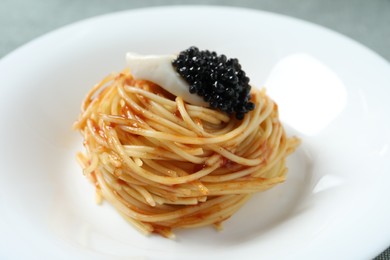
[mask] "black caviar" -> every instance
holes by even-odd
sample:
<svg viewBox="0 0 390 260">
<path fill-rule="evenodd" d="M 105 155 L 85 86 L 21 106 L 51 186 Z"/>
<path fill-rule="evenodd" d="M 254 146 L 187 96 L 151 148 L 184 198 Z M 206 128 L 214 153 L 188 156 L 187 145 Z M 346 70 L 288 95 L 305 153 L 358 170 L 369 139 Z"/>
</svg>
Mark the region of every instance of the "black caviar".
<svg viewBox="0 0 390 260">
<path fill-rule="evenodd" d="M 215 108 L 230 114 L 234 113 L 237 119 L 243 119 L 244 115 L 255 108 L 255 104 L 250 101 L 250 93 L 251 87 L 249 84 L 249 79 L 241 68 L 238 59 L 229 59 L 224 55 L 219 55 L 215 52 L 211 52 L 207 50 L 201 51 L 196 47 L 190 47 L 179 54 L 177 58 L 172 63 L 176 70 L 190 85 L 189 89 L 190 93 L 195 93 L 203 97 L 204 101 L 208 102 L 211 108 Z"/>
</svg>

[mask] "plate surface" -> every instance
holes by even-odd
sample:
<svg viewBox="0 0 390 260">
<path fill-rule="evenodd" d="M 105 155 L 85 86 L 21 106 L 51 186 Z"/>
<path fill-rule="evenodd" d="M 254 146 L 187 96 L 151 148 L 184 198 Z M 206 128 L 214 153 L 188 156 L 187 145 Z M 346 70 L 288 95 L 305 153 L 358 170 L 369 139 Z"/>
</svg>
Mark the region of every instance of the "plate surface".
<svg viewBox="0 0 390 260">
<path fill-rule="evenodd" d="M 240 257 L 306 259 L 342 259 L 373 258 L 390 244 L 389 221 L 390 211 L 388 182 L 390 184 L 390 102 L 390 65 L 376 54 L 352 40 L 318 26 L 284 16 L 244 9 L 213 7 L 168 7 L 128 11 L 98 17 L 70 25 L 35 40 L 13 52 L 0 61 L 0 117 L 1 121 L 0 136 L 0 258 L 31 259 L 53 258 L 58 259 L 97 259 L 214 258 L 236 259 Z M 82 148 L 80 136 L 71 130 L 72 123 L 77 118 L 81 101 L 90 87 L 109 73 L 125 68 L 124 54 L 128 51 L 150 54 L 174 53 L 193 45 L 239 58 L 253 85 L 266 87 L 269 94 L 279 105 L 281 118 L 285 124 L 289 135 L 298 135 L 302 140 L 302 145 L 288 160 L 289 173 L 287 182 L 267 192 L 255 195 L 239 212 L 226 222 L 221 233 L 209 228 L 176 231 L 177 240 L 168 240 L 156 236 L 144 237 L 129 225 L 106 202 L 101 206 L 94 204 L 94 189 L 83 176 L 75 160 L 75 153 Z"/>
</svg>

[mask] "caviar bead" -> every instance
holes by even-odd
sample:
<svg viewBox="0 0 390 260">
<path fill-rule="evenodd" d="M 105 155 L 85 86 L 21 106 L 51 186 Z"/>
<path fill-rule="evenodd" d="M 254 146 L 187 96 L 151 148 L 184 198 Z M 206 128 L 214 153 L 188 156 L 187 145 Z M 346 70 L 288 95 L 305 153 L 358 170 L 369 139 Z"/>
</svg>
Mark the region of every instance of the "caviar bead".
<svg viewBox="0 0 390 260">
<path fill-rule="evenodd" d="M 255 108 L 255 104 L 251 102 L 248 102 L 246 105 L 246 109 L 249 111 L 251 111 Z"/>
<path fill-rule="evenodd" d="M 207 93 L 206 92 L 204 96 L 203 97 L 203 98 L 205 102 L 209 102 L 211 100 L 211 96 Z"/>
<path fill-rule="evenodd" d="M 238 59 L 229 59 L 224 55 L 218 56 L 216 52 L 210 52 L 209 50 L 201 51 L 196 47 L 192 46 L 186 50 L 182 51 L 172 63 L 178 73 L 187 81 L 190 86 L 189 91 L 203 97 L 204 100 L 210 104 L 210 107 L 215 108 L 230 114 L 235 113 L 235 118 L 242 120 L 245 114 L 255 108 L 254 103 L 250 102 L 250 90 L 249 79 L 241 68 Z"/>
<path fill-rule="evenodd" d="M 196 93 L 196 87 L 193 85 L 191 85 L 189 89 L 189 92 L 192 94 Z"/>
<path fill-rule="evenodd" d="M 238 112 L 237 114 L 236 112 L 236 117 L 237 119 L 242 120 L 244 117 L 244 113 Z"/>
</svg>

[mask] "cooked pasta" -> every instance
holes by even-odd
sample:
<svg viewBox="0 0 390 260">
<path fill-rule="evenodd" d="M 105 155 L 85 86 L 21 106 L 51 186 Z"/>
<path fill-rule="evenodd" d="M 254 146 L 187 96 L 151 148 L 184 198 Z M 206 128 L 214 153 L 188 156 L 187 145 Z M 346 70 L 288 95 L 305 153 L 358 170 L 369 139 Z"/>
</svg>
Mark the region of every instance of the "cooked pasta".
<svg viewBox="0 0 390 260">
<path fill-rule="evenodd" d="M 95 186 L 98 200 L 105 199 L 115 207 L 123 217 L 144 233 L 158 233 L 166 237 L 173 237 L 172 229 L 196 227 L 211 225 L 219 227 L 221 223 L 233 215 L 254 193 L 264 191 L 284 181 L 286 177 L 286 157 L 293 152 L 299 143 L 299 139 L 287 137 L 278 117 L 278 107 L 266 94 L 264 90 L 251 90 L 251 101 L 257 106 L 241 120 L 217 110 L 185 103 L 180 96 L 176 97 L 155 84 L 144 80 L 135 80 L 128 69 L 120 73 L 109 75 L 90 91 L 83 102 L 80 116 L 74 127 L 83 135 L 85 152 L 76 155 L 85 175 Z"/>
</svg>

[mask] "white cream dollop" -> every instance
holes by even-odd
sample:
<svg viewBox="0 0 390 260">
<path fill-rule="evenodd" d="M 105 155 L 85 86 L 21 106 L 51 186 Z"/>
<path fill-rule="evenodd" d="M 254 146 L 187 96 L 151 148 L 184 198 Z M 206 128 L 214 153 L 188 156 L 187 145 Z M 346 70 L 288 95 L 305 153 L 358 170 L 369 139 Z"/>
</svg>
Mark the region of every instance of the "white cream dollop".
<svg viewBox="0 0 390 260">
<path fill-rule="evenodd" d="M 160 86 L 173 95 L 182 97 L 185 102 L 195 105 L 207 106 L 207 103 L 201 97 L 196 94 L 191 94 L 189 91 L 189 85 L 175 70 L 171 62 L 177 57 L 174 55 L 142 55 L 130 52 L 129 51 L 126 55 L 127 64 L 131 73 L 135 79 L 141 79 L 150 81 Z"/>
</svg>

